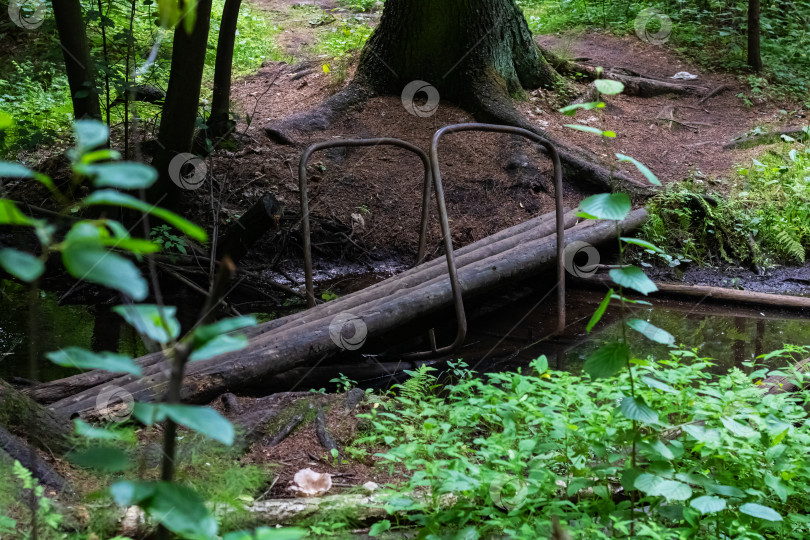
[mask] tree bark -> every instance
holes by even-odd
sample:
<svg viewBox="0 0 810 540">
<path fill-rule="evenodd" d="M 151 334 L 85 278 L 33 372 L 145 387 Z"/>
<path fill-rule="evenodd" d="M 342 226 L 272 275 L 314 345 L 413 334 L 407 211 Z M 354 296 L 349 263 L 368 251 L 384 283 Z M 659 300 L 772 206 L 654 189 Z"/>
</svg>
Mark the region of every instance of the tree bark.
<svg viewBox="0 0 810 540">
<path fill-rule="evenodd" d="M 515 0 L 390 0 L 386 2 L 379 25 L 362 52 L 357 74 L 358 79 L 379 91 L 398 93 L 411 81 L 420 80 L 430 83 L 444 96 L 461 101 L 466 100 L 472 79 L 485 79 L 494 81 L 509 94 L 519 93 L 523 88 L 552 87 L 560 78 L 544 59 Z"/>
<path fill-rule="evenodd" d="M 226 135 L 233 129 L 234 123 L 229 117 L 230 91 L 235 37 L 241 0 L 226 0 L 223 8 L 216 54 L 211 112 L 208 122 L 208 128 L 209 138 L 216 138 Z"/>
<path fill-rule="evenodd" d="M 183 190 L 173 182 L 169 175 L 168 168 L 171 161 L 177 154 L 189 152 L 192 144 L 197 116 L 211 14 L 212 0 L 199 0 L 196 7 L 196 15 L 194 29 L 190 34 L 186 33 L 182 22 L 175 27 L 170 77 L 162 113 L 158 139 L 160 148 L 152 163 L 159 173 L 159 179 L 149 193 L 151 200 L 158 201 L 165 193 L 166 197 L 160 204 L 165 207 L 176 208 L 178 204 Z"/>
<path fill-rule="evenodd" d="M 94 69 L 87 38 L 81 4 L 78 0 L 54 0 L 52 4 L 55 21 L 64 58 L 75 118 L 80 119 L 86 118 L 101 119 L 101 115 L 98 95 L 95 85 Z"/>
<path fill-rule="evenodd" d="M 758 73 L 762 70 L 763 66 L 761 58 L 760 45 L 760 0 L 749 0 L 748 9 L 748 35 L 747 58 L 747 63 L 754 71 Z"/>
</svg>

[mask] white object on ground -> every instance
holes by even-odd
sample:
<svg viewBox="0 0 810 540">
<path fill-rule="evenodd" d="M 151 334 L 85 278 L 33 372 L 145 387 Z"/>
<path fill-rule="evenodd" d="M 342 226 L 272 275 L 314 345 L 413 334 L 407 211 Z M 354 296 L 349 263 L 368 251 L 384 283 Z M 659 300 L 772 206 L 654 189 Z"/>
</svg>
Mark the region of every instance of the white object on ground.
<svg viewBox="0 0 810 540">
<path fill-rule="evenodd" d="M 697 79 L 699 75 L 692 74 L 688 72 L 684 71 L 677 73 L 673 76 L 670 78 L 675 79 L 690 80 Z"/>
<path fill-rule="evenodd" d="M 316 497 L 322 495 L 331 489 L 332 485 L 331 475 L 327 473 L 319 473 L 308 468 L 297 471 L 294 477 L 293 484 L 288 489 L 295 492 L 297 497 Z"/>
</svg>

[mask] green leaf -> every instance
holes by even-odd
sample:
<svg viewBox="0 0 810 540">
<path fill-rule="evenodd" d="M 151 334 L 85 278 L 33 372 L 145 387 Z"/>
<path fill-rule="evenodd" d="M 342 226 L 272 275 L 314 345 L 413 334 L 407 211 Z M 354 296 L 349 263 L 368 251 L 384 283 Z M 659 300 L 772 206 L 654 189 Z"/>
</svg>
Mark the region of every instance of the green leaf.
<svg viewBox="0 0 810 540">
<path fill-rule="evenodd" d="M 208 341 L 200 347 L 195 349 L 189 357 L 189 361 L 193 362 L 203 360 L 226 353 L 244 349 L 248 344 L 248 338 L 243 335 L 220 335 Z"/>
<path fill-rule="evenodd" d="M 648 406 L 641 397 L 626 396 L 621 401 L 620 410 L 626 418 L 648 424 L 658 423 L 658 413 Z"/>
<path fill-rule="evenodd" d="M 625 154 L 615 153 L 616 157 L 622 162 L 629 162 L 633 163 L 636 167 L 645 177 L 651 184 L 658 186 L 662 185 L 660 181 L 652 171 L 642 163 L 635 159 L 629 156 L 623 155 Z"/>
<path fill-rule="evenodd" d="M 631 202 L 629 196 L 624 193 L 604 193 L 591 196 L 581 202 L 579 208 L 584 212 L 595 217 L 596 219 L 617 220 L 622 220 L 626 218 L 631 209 Z"/>
<path fill-rule="evenodd" d="M 107 440 L 118 440 L 122 439 L 121 434 L 102 428 L 97 428 L 78 418 L 77 417 L 74 421 L 75 430 L 77 434 L 88 439 Z"/>
<path fill-rule="evenodd" d="M 646 376 L 642 376 L 641 380 L 648 386 L 665 392 L 678 394 L 677 390 L 671 386 L 665 383 L 651 377 Z"/>
<path fill-rule="evenodd" d="M 726 508 L 726 500 L 712 495 L 705 495 L 691 500 L 689 505 L 697 510 L 702 514 L 707 514 L 719 512 Z"/>
<path fill-rule="evenodd" d="M 596 88 L 601 94 L 610 95 L 615 95 L 620 94 L 624 90 L 624 86 L 621 82 L 609 79 L 597 79 L 593 81 Z"/>
<path fill-rule="evenodd" d="M 384 532 L 389 530 L 391 527 L 391 523 L 388 519 L 382 520 L 373 524 L 369 532 L 369 536 L 378 536 Z"/>
<path fill-rule="evenodd" d="M 102 123 L 96 120 L 78 120 L 74 122 L 74 132 L 77 144 L 77 150 L 80 155 L 106 143 L 108 139 L 109 133 L 108 128 Z"/>
<path fill-rule="evenodd" d="M 662 250 L 653 244 L 649 242 L 639 239 L 626 237 L 622 237 L 619 239 L 629 244 L 640 246 L 658 253 L 663 253 L 663 250 Z"/>
<path fill-rule="evenodd" d="M 679 501 L 689 499 L 692 495 L 692 488 L 687 484 L 673 480 L 666 479 L 658 476 L 647 473 L 643 473 L 636 478 L 634 486 L 641 491 L 650 496 L 661 496 L 667 499 L 667 501 Z"/>
<path fill-rule="evenodd" d="M 652 341 L 672 347 L 675 345 L 674 337 L 666 331 L 655 326 L 646 321 L 639 319 L 631 319 L 627 321 L 627 325 L 631 328 L 637 331 Z"/>
<path fill-rule="evenodd" d="M 658 290 L 653 281 L 640 269 L 634 266 L 630 266 L 611 270 L 609 274 L 615 283 L 621 286 L 635 290 L 645 295 Z"/>
<path fill-rule="evenodd" d="M 257 322 L 256 318 L 252 316 L 243 316 L 224 319 L 211 324 L 199 327 L 194 332 L 194 336 L 195 344 L 203 344 L 223 334 L 243 328 L 255 326 Z"/>
<path fill-rule="evenodd" d="M 165 412 L 161 408 L 161 404 L 139 402 L 135 402 L 132 412 L 133 416 L 140 422 L 147 426 L 151 426 L 158 422 L 165 420 L 166 416 Z"/>
<path fill-rule="evenodd" d="M 586 103 L 577 103 L 569 105 L 558 110 L 566 116 L 574 116 L 578 109 L 589 110 L 606 107 L 604 102 L 588 102 Z"/>
<path fill-rule="evenodd" d="M 138 210 L 145 213 L 149 213 L 163 220 L 194 239 L 200 241 L 207 241 L 207 234 L 203 229 L 178 215 L 165 209 L 152 205 L 150 205 L 138 199 L 114 190 L 100 190 L 93 193 L 84 199 L 83 204 L 87 206 L 100 205 L 105 205 L 118 206 Z"/>
<path fill-rule="evenodd" d="M 155 491 L 146 507 L 150 515 L 169 529 L 179 535 L 195 538 L 216 538 L 218 530 L 217 521 L 209 512 L 203 499 L 195 492 L 187 487 L 167 482 L 158 482 L 155 487 Z"/>
<path fill-rule="evenodd" d="M 94 163 L 98 161 L 116 161 L 121 159 L 120 153 L 114 150 L 105 148 L 89 152 L 81 156 L 81 163 L 84 164 Z"/>
<path fill-rule="evenodd" d="M 589 333 L 593 328 L 597 324 L 604 314 L 614 293 L 613 289 L 610 289 L 607 294 L 598 307 L 590 319 L 586 327 L 586 332 Z"/>
<path fill-rule="evenodd" d="M 141 301 L 145 299 L 148 293 L 148 286 L 137 267 L 130 261 L 102 247 L 98 240 L 67 241 L 62 251 L 62 261 L 69 273 L 78 279 L 93 282 L 119 291 L 129 296 L 136 301 Z"/>
<path fill-rule="evenodd" d="M 10 225 L 33 226 L 37 225 L 38 221 L 23 214 L 18 208 L 14 202 L 7 199 L 0 199 L 0 225 Z"/>
<path fill-rule="evenodd" d="M 107 163 L 87 165 L 80 167 L 79 172 L 88 176 L 94 177 L 93 183 L 95 187 L 115 187 L 121 189 L 130 189 L 149 188 L 157 179 L 157 170 L 145 164 L 133 162 L 116 162 L 114 163 Z"/>
<path fill-rule="evenodd" d="M 129 457 L 121 450 L 116 448 L 104 446 L 94 446 L 86 449 L 68 453 L 66 457 L 70 462 L 83 468 L 94 469 L 106 472 L 120 472 L 126 470 L 129 466 Z"/>
<path fill-rule="evenodd" d="M 743 498 L 746 494 L 741 490 L 733 486 L 729 486 L 716 484 L 709 484 L 705 486 L 707 491 L 710 493 L 723 496 L 735 498 Z"/>
<path fill-rule="evenodd" d="M 584 369 L 593 379 L 610 377 L 626 366 L 629 356 L 629 349 L 626 343 L 620 342 L 611 342 L 604 345 L 598 349 L 588 357 L 584 365 Z"/>
<path fill-rule="evenodd" d="M 743 513 L 753 517 L 768 521 L 774 522 L 783 521 L 782 516 L 776 511 L 769 507 L 755 503 L 747 503 L 740 506 L 739 510 Z"/>
<path fill-rule="evenodd" d="M 175 316 L 177 307 L 171 306 L 164 306 L 161 311 L 157 305 L 147 304 L 127 305 L 116 306 L 112 309 L 122 317 L 141 334 L 158 343 L 168 343 L 179 336 L 181 326 Z"/>
<path fill-rule="evenodd" d="M 720 435 L 717 429 L 707 429 L 699 425 L 693 424 L 688 424 L 683 426 L 682 430 L 693 437 L 698 441 L 705 444 L 716 444 L 720 442 Z M 723 492 L 718 494 L 724 494 Z"/>
<path fill-rule="evenodd" d="M 238 531 L 226 534 L 222 540 L 298 540 L 307 536 L 309 533 L 306 529 L 286 527 L 287 528 L 263 527 L 258 527 L 255 532 L 247 531 Z"/>
<path fill-rule="evenodd" d="M 745 438 L 749 438 L 757 435 L 757 432 L 749 426 L 742 424 L 730 418 L 722 417 L 720 419 L 724 426 L 733 434 L 739 437 Z"/>
<path fill-rule="evenodd" d="M 0 110 L 0 130 L 5 130 L 13 125 L 13 120 L 12 116 Z"/>
<path fill-rule="evenodd" d="M 66 367 L 72 367 L 82 369 L 98 369 L 113 372 L 127 373 L 139 377 L 142 373 L 140 366 L 136 365 L 132 359 L 127 356 L 110 352 L 103 352 L 95 353 L 80 347 L 70 346 L 57 351 L 46 353 L 46 357 L 52 362 L 58 365 Z"/>
<path fill-rule="evenodd" d="M 0 161 L 0 178 L 34 178 L 35 174 L 32 170 L 18 163 Z"/>
<path fill-rule="evenodd" d="M 153 494 L 155 490 L 155 484 L 149 482 L 137 481 L 120 481 L 112 484 L 109 489 L 114 501 L 121 506 L 127 506 L 136 505 Z"/>
<path fill-rule="evenodd" d="M 603 131 L 597 128 L 589 126 L 577 124 L 566 124 L 565 127 L 606 137 L 611 138 L 616 138 L 616 133 L 612 131 Z"/>
<path fill-rule="evenodd" d="M 0 266 L 10 274 L 26 282 L 31 282 L 37 279 L 41 275 L 44 270 L 44 265 L 40 259 L 28 253 L 11 248 L 0 249 Z"/>
<path fill-rule="evenodd" d="M 230 422 L 213 409 L 208 407 L 174 404 L 159 404 L 160 411 L 177 423 L 227 445 L 233 444 L 234 430 Z"/>
</svg>

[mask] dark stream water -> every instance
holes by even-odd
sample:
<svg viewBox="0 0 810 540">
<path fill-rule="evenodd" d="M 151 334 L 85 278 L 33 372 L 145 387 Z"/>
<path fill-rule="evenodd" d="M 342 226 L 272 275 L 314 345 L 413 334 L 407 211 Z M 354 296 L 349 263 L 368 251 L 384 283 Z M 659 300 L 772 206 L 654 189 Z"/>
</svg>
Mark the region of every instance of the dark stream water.
<svg viewBox="0 0 810 540">
<path fill-rule="evenodd" d="M 548 338 L 556 324 L 553 294 L 526 286 L 520 286 L 477 302 L 469 310 L 473 317 L 465 346 L 451 359 L 462 358 L 477 371 L 499 371 L 524 366 L 539 355 L 548 355 L 551 367 L 578 371 L 589 353 L 606 340 L 617 336 L 620 331 L 618 308 L 610 308 L 599 326 L 590 334 L 585 333 L 585 325 L 604 295 L 599 291 L 569 290 L 567 326 L 563 335 Z M 29 378 L 29 341 L 34 338 L 39 353 L 34 376 L 41 382 L 73 374 L 77 371 L 56 366 L 46 360 L 42 353 L 71 345 L 97 350 L 115 350 L 135 357 L 146 352 L 135 332 L 104 306 L 59 305 L 57 294 L 41 292 L 36 335 L 29 335 L 28 292 L 22 286 L 3 280 L 0 316 L 0 378 Z M 655 306 L 637 308 L 627 315 L 647 320 L 674 335 L 677 342 L 715 360 L 718 370 L 727 370 L 755 357 L 790 344 L 810 344 L 810 321 L 794 313 L 701 303 L 654 299 Z M 637 356 L 653 355 L 660 358 L 667 354 L 667 347 L 653 344 L 633 331 L 629 333 L 631 349 Z M 452 314 L 445 328 L 437 329 L 439 344 L 451 342 L 455 329 Z M 378 374 L 364 380 L 362 367 L 351 377 L 370 386 L 378 385 Z"/>
</svg>

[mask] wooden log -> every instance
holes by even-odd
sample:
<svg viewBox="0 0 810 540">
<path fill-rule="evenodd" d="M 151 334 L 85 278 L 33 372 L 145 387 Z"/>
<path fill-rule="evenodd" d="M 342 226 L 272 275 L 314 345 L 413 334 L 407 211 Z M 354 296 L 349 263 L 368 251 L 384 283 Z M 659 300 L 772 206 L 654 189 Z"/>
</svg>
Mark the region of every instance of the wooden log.
<svg viewBox="0 0 810 540">
<path fill-rule="evenodd" d="M 760 387 L 766 390 L 766 394 L 775 394 L 799 391 L 808 384 L 804 380 L 808 371 L 810 371 L 810 358 L 808 358 L 788 367 L 789 375 L 777 375 L 768 377 L 761 382 Z"/>
<path fill-rule="evenodd" d="M 0 425 L 0 466 L 5 467 L 12 465 L 15 460 L 28 469 L 37 480 L 44 485 L 51 487 L 57 490 L 70 492 L 70 488 L 64 478 L 55 471 L 48 463 L 43 460 L 31 446 L 20 438 L 12 434 Z"/>
<path fill-rule="evenodd" d="M 555 213 L 551 212 L 509 228 L 457 250 L 457 265 L 459 269 L 477 258 L 478 249 L 489 247 L 490 252 L 505 250 L 529 239 L 547 236 L 555 232 Z M 86 390 L 112 381 L 119 378 L 118 374 L 102 370 L 94 370 L 88 372 L 62 379 L 45 383 L 26 389 L 25 393 L 40 403 L 49 404 L 62 400 Z M 344 311 L 356 308 L 363 303 L 367 297 L 385 294 L 407 285 L 405 281 L 392 282 L 387 280 L 362 290 L 364 297 L 352 295 L 342 298 L 341 302 L 346 302 L 346 298 L 353 298 L 349 303 L 341 303 L 329 302 L 328 306 L 337 306 Z M 408 283 L 417 283 L 421 280 L 435 277 L 447 272 L 444 258 L 440 257 L 397 275 L 400 280 L 408 279 Z M 313 320 L 317 315 L 308 310 L 303 312 L 263 324 L 245 331 L 248 337 L 256 336 L 287 325 L 301 324 Z M 154 366 L 164 359 L 163 352 L 156 352 L 135 360 L 143 368 Z M 572 227 L 577 221 L 575 212 L 566 209 L 565 220 L 566 227 Z"/>
<path fill-rule="evenodd" d="M 448 277 L 443 273 L 433 279 L 394 288 L 386 294 L 369 297 L 365 290 L 308 310 L 311 320 L 279 327 L 251 338 L 247 348 L 189 365 L 182 392 L 182 399 L 191 402 L 209 401 L 222 393 L 258 383 L 276 374 L 321 360 L 342 351 L 329 333 L 335 315 L 350 305 L 353 315 L 360 317 L 369 335 L 382 335 L 400 326 L 417 321 L 450 305 L 453 299 Z M 556 255 L 556 238 L 549 237 L 522 242 L 508 250 L 489 255 L 467 264 L 458 271 L 462 291 L 467 296 L 483 293 L 509 280 L 524 279 L 552 266 Z M 612 222 L 588 222 L 575 226 L 566 234 L 566 243 L 583 241 L 596 245 L 615 238 L 617 233 L 637 228 L 647 219 L 647 212 L 642 209 L 632 212 L 618 227 Z M 167 384 L 164 365 L 149 367 L 150 372 L 139 379 L 129 376 L 113 380 L 110 384 L 121 387 L 139 401 L 151 401 L 163 395 Z M 52 409 L 62 415 L 87 414 L 94 410 L 97 394 L 110 385 L 101 385 L 53 404 Z M 365 296 L 365 301 L 359 307 L 354 301 L 357 296 Z M 400 283 L 401 277 L 395 276 L 386 282 Z"/>
<path fill-rule="evenodd" d="M 35 447 L 60 456 L 72 448 L 69 425 L 64 418 L 59 418 L 50 411 L 27 396 L 0 379 L 0 427 L 4 427 L 13 434 L 27 439 L 29 443 Z"/>
<path fill-rule="evenodd" d="M 696 297 L 703 299 L 725 302 L 748 304 L 788 309 L 810 309 L 810 298 L 797 296 L 772 294 L 708 286 L 668 283 L 654 283 L 658 288 L 658 293 L 664 295 Z M 576 280 L 577 283 L 588 284 L 602 284 L 608 286 L 614 286 L 610 279 L 599 276 Z"/>
</svg>

